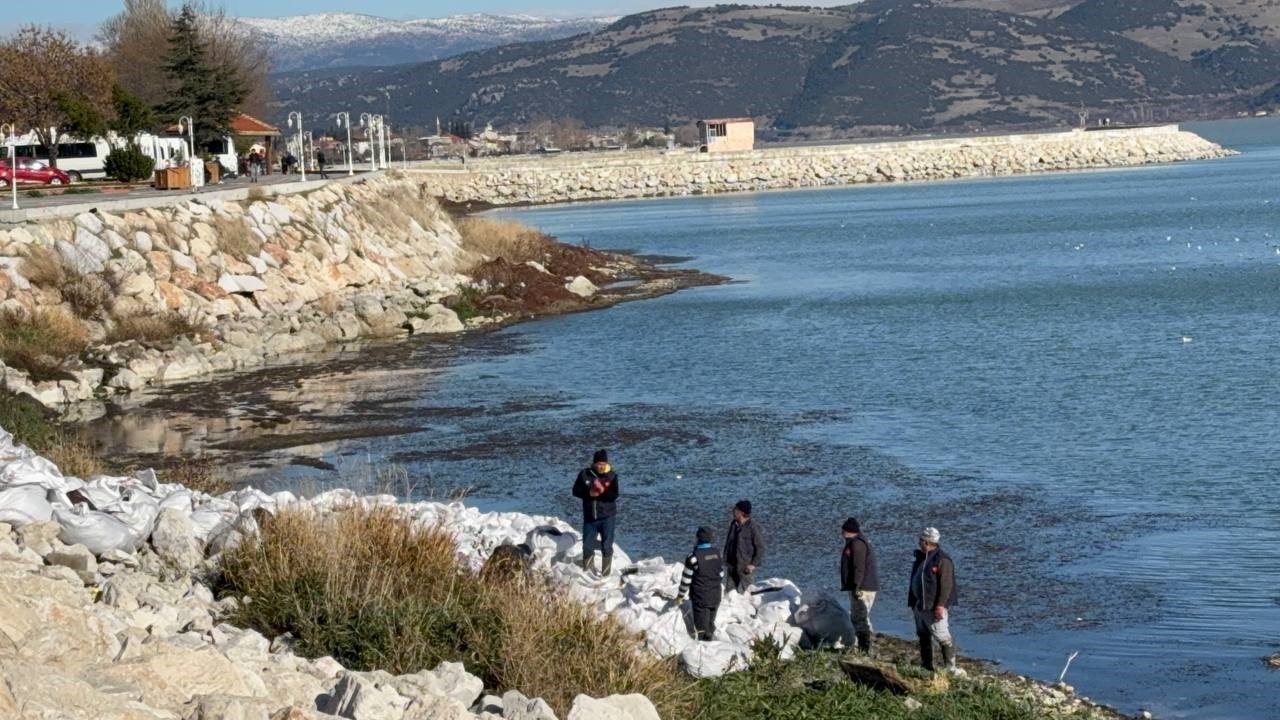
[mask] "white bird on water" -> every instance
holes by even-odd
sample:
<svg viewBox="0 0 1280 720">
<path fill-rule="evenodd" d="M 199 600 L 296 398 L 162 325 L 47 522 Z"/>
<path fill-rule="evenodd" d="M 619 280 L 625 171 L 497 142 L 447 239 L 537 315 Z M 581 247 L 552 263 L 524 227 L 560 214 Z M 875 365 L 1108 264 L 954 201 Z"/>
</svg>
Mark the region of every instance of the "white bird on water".
<svg viewBox="0 0 1280 720">
<path fill-rule="evenodd" d="M 1193 337 L 1188 335 L 1184 335 L 1180 337 L 1183 344 L 1188 344 L 1193 342 Z"/>
</svg>

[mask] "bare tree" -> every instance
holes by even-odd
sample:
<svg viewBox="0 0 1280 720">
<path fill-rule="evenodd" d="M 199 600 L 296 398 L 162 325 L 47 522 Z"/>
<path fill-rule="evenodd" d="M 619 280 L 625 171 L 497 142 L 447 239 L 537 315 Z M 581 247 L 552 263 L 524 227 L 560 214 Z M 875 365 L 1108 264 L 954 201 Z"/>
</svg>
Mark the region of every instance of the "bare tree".
<svg viewBox="0 0 1280 720">
<path fill-rule="evenodd" d="M 80 44 L 63 31 L 31 25 L 24 27 L 0 45 L 0 116 L 34 130 L 40 142 L 47 150 L 51 165 L 57 166 L 59 136 L 67 133 L 87 130 L 91 124 L 95 130 L 111 112 L 113 77 L 110 64 L 94 50 Z"/>
<path fill-rule="evenodd" d="M 164 104 L 172 91 L 172 82 L 166 75 L 163 61 L 176 14 L 164 0 L 124 0 L 124 11 L 104 22 L 99 31 L 98 39 L 103 45 L 123 87 L 153 106 Z M 268 77 L 270 66 L 267 48 L 260 38 L 227 14 L 224 8 L 202 0 L 189 3 L 200 17 L 200 29 L 210 63 L 222 72 L 232 75 L 247 91 L 239 110 L 254 115 L 264 115 L 273 96 Z"/>
</svg>

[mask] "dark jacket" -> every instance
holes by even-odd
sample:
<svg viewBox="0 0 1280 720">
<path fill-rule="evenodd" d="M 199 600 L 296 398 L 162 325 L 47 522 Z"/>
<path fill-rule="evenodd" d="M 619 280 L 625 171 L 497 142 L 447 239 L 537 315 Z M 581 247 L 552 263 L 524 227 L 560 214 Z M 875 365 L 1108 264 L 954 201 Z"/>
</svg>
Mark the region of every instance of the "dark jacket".
<svg viewBox="0 0 1280 720">
<path fill-rule="evenodd" d="M 954 572 L 954 563 L 946 552 L 939 548 L 930 554 L 922 576 L 923 597 L 917 597 L 914 588 L 914 582 L 909 582 L 908 603 L 912 609 L 927 610 L 940 606 L 949 608 L 957 602 L 957 593 Z M 916 571 L 925 561 L 925 552 L 916 549 L 912 570 L 912 579 Z"/>
<path fill-rule="evenodd" d="M 685 561 L 679 593 L 690 597 L 694 606 L 706 608 L 717 608 L 721 602 L 724 571 L 720 554 L 709 542 L 698 545 Z"/>
<path fill-rule="evenodd" d="M 579 473 L 573 487 L 573 495 L 582 499 L 584 522 L 592 522 L 614 516 L 617 512 L 616 503 L 619 493 L 619 482 L 616 472 L 610 471 L 602 475 L 589 467 Z M 601 492 L 594 496 L 590 493 L 593 486 L 601 486 Z"/>
<path fill-rule="evenodd" d="M 863 534 L 859 533 L 856 537 L 847 540 L 841 558 L 841 589 L 849 592 L 864 591 L 877 592 L 880 588 L 875 554 L 872 546 Z"/>
<path fill-rule="evenodd" d="M 765 546 L 761 530 L 753 520 L 749 519 L 745 524 L 740 524 L 736 519 L 731 522 L 726 538 L 724 553 L 724 560 L 726 564 L 740 574 L 744 574 L 748 565 L 761 566 L 764 558 Z"/>
</svg>

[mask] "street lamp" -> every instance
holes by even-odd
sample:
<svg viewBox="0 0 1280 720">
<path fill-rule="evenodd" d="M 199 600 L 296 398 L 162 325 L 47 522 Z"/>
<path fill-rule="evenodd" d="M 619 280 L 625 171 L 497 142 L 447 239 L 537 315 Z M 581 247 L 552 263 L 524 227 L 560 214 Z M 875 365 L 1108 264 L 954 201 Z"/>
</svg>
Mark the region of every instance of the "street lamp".
<svg viewBox="0 0 1280 720">
<path fill-rule="evenodd" d="M 306 182 L 306 152 L 302 124 L 302 114 L 298 111 L 291 111 L 288 116 L 288 125 L 292 128 L 296 122 L 298 133 L 298 138 L 300 157 L 301 182 Z"/>
<path fill-rule="evenodd" d="M 0 135 L 8 134 L 8 143 L 9 147 L 8 160 L 10 171 L 10 181 L 12 197 L 12 210 L 19 210 L 17 199 L 17 169 L 16 148 L 15 127 L 13 123 L 6 123 L 0 126 Z"/>
<path fill-rule="evenodd" d="M 201 172 L 202 168 L 197 169 L 195 158 L 196 158 L 194 132 L 194 123 L 191 116 L 181 116 L 178 121 L 178 130 L 180 136 L 184 131 L 184 126 L 189 138 L 189 150 L 188 165 L 190 178 L 192 186 L 192 192 L 195 192 L 197 187 L 202 184 L 203 177 Z"/>
<path fill-rule="evenodd" d="M 360 117 L 361 127 L 366 129 L 366 137 L 370 143 L 370 172 L 376 172 L 377 168 L 377 161 L 376 144 L 373 131 L 374 116 L 368 113 L 362 113 Z"/>
<path fill-rule="evenodd" d="M 347 137 L 346 150 L 348 169 L 348 175 L 351 176 L 354 174 L 352 149 L 351 144 L 351 125 L 349 112 L 345 111 L 337 114 L 337 122 L 339 127 L 345 127 L 347 131 Z"/>
</svg>

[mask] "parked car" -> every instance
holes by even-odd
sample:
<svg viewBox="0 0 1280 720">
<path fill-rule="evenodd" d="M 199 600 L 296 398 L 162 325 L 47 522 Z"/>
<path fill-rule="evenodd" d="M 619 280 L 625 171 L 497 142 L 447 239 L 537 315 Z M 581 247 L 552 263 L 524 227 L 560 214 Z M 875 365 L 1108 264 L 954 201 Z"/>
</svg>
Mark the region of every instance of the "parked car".
<svg viewBox="0 0 1280 720">
<path fill-rule="evenodd" d="M 42 161 L 19 158 L 17 168 L 17 184 L 68 185 L 72 182 L 70 175 L 63 171 L 49 166 Z M 13 172 L 7 161 L 0 159 L 0 183 L 7 185 L 11 183 Z"/>
</svg>

